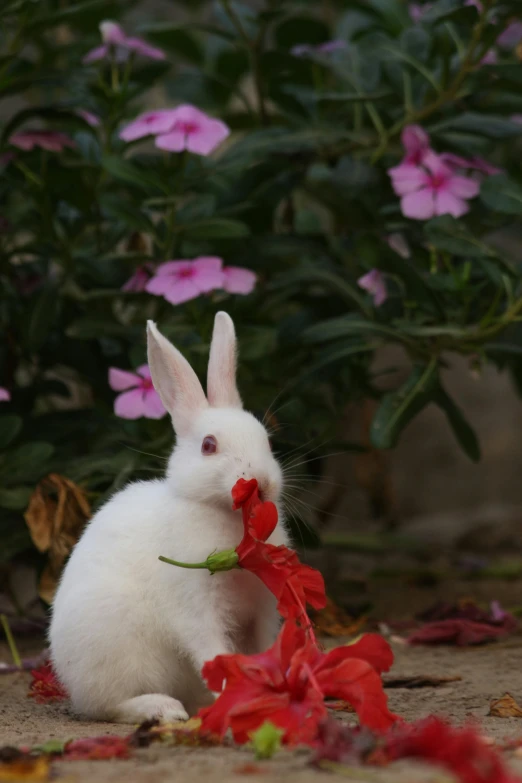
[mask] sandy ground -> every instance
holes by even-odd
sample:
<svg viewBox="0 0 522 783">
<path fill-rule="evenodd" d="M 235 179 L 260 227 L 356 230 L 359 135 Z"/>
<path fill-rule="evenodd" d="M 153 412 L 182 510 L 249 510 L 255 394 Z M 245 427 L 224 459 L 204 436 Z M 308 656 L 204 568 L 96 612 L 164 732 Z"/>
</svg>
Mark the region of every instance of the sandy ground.
<svg viewBox="0 0 522 783">
<path fill-rule="evenodd" d="M 394 675 L 460 675 L 462 680 L 442 687 L 434 688 L 388 690 L 391 709 L 409 720 L 420 718 L 433 713 L 444 715 L 456 722 L 479 721 L 484 733 L 498 740 L 522 735 L 522 719 L 502 719 L 487 716 L 490 701 L 508 691 L 522 702 L 522 637 L 513 637 L 507 641 L 475 648 L 429 647 L 410 648 L 394 643 L 396 660 L 393 670 Z M 131 780 L 135 783 L 173 780 L 181 783 L 204 780 L 208 783 L 254 776 L 257 781 L 270 783 L 284 779 L 305 781 L 332 778 L 332 773 L 320 772 L 308 766 L 308 753 L 281 752 L 270 761 L 255 762 L 255 771 L 241 768 L 254 762 L 251 751 L 232 748 L 206 748 L 166 747 L 156 744 L 148 748 L 136 751 L 132 759 L 101 762 L 54 762 L 53 771 L 60 779 L 71 781 L 116 781 Z M 26 696 L 30 677 L 27 673 L 0 676 L 0 745 L 33 745 L 52 738 L 65 739 L 107 734 L 128 734 L 129 728 L 121 725 L 80 722 L 71 717 L 66 704 L 38 705 Z M 354 781 L 382 783 L 441 783 L 453 780 L 436 768 L 402 762 L 384 769 L 362 768 L 349 778 Z M 0 660 L 8 660 L 7 649 L 0 645 Z M 522 780 L 522 761 L 512 761 Z M 349 720 L 351 716 L 338 716 Z"/>
</svg>

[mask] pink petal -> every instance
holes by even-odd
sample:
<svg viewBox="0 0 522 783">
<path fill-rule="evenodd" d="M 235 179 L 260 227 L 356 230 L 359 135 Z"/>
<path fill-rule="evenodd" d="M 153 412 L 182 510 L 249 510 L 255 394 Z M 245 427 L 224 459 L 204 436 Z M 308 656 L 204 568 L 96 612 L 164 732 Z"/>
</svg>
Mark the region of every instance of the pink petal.
<svg viewBox="0 0 522 783">
<path fill-rule="evenodd" d="M 132 37 L 126 39 L 126 45 L 129 50 L 134 51 L 141 56 L 156 60 L 162 60 L 166 59 L 165 53 L 160 49 L 152 46 L 142 39 Z"/>
<path fill-rule="evenodd" d="M 387 290 L 384 278 L 381 272 L 376 269 L 372 269 L 371 271 L 357 280 L 358 285 L 372 295 L 376 306 L 381 306 L 387 298 Z"/>
<path fill-rule="evenodd" d="M 116 391 L 121 391 L 139 386 L 140 379 L 136 374 L 116 368 L 109 368 L 109 374 L 108 379 L 110 388 Z"/>
<path fill-rule="evenodd" d="M 202 293 L 206 293 L 217 288 L 222 288 L 224 281 L 224 274 L 222 268 L 223 263 L 221 258 L 215 257 L 199 257 L 193 261 L 192 265 L 194 272 L 194 281 L 198 288 Z"/>
<path fill-rule="evenodd" d="M 171 288 L 175 281 L 175 277 L 164 275 L 162 276 L 156 275 L 147 282 L 145 286 L 145 291 L 151 294 L 159 296 L 164 296 Z"/>
<path fill-rule="evenodd" d="M 510 24 L 498 38 L 496 42 L 500 47 L 507 49 L 515 48 L 522 39 L 522 22 L 516 21 Z"/>
<path fill-rule="evenodd" d="M 226 291 L 230 293 L 247 295 L 251 293 L 255 287 L 257 279 L 256 274 L 248 269 L 234 266 L 230 266 L 223 269 L 225 279 L 223 286 Z"/>
<path fill-rule="evenodd" d="M 114 403 L 114 412 L 119 417 L 127 419 L 136 419 L 145 415 L 144 411 L 145 407 L 144 400 L 144 393 L 139 389 L 133 389 L 117 396 Z"/>
<path fill-rule="evenodd" d="M 95 48 L 91 50 L 83 57 L 82 62 L 83 64 L 87 64 L 98 61 L 107 57 L 109 53 L 109 47 L 105 44 Z"/>
<path fill-rule="evenodd" d="M 141 292 L 146 290 L 146 285 L 150 278 L 149 272 L 141 266 L 137 267 L 135 272 L 129 280 L 122 286 L 122 290 L 128 292 Z"/>
<path fill-rule="evenodd" d="M 164 298 L 172 304 L 177 305 L 198 297 L 202 292 L 199 286 L 190 278 L 180 278 L 171 282 L 164 294 Z"/>
<path fill-rule="evenodd" d="M 6 402 L 10 401 L 11 397 L 10 393 L 6 388 L 2 387 L 0 387 L 0 402 L 2 402 L 6 401 Z"/>
<path fill-rule="evenodd" d="M 166 414 L 166 410 L 163 405 L 160 398 L 155 389 L 148 389 L 144 395 L 144 417 L 152 419 L 160 419 Z"/>
<path fill-rule="evenodd" d="M 428 184 L 429 179 L 426 173 L 422 168 L 408 164 L 401 164 L 387 171 L 392 180 L 392 186 L 396 194 L 401 196 L 416 191 Z"/>
<path fill-rule="evenodd" d="M 404 196 L 401 200 L 401 208 L 404 215 L 410 219 L 423 220 L 427 220 L 434 216 L 435 212 L 435 207 L 433 195 L 433 191 L 429 187 L 425 187 L 414 193 L 410 193 Z"/>
<path fill-rule="evenodd" d="M 136 369 L 136 373 L 143 378 L 147 379 L 151 379 L 151 374 L 149 366 L 147 362 Z"/>
<path fill-rule="evenodd" d="M 410 258 L 411 254 L 409 246 L 405 238 L 402 234 L 398 233 L 392 233 L 386 237 L 386 241 L 390 248 L 404 259 Z"/>
<path fill-rule="evenodd" d="M 100 23 L 99 27 L 103 43 L 105 44 L 114 45 L 118 44 L 121 45 L 125 44 L 126 40 L 126 36 L 120 25 L 113 21 L 107 20 Z"/>
<path fill-rule="evenodd" d="M 188 135 L 187 142 L 187 149 L 192 153 L 205 156 L 210 154 L 230 135 L 230 130 L 226 124 L 219 120 L 207 119 L 199 131 Z"/>
<path fill-rule="evenodd" d="M 452 171 L 445 163 L 441 156 L 430 150 L 425 156 L 423 160 L 423 165 L 434 175 L 438 177 L 448 178 L 452 175 Z"/>
<path fill-rule="evenodd" d="M 120 138 L 128 142 L 150 135 L 164 134 L 171 129 L 175 121 L 175 110 L 158 110 L 144 113 L 140 115 L 133 121 L 122 129 L 119 134 Z"/>
<path fill-rule="evenodd" d="M 186 147 L 186 134 L 181 131 L 175 130 L 166 134 L 158 135 L 155 140 L 155 145 L 157 148 L 172 152 L 182 152 Z"/>
<path fill-rule="evenodd" d="M 449 191 L 454 195 L 460 198 L 469 199 L 477 196 L 480 190 L 480 186 L 477 181 L 468 177 L 457 175 L 453 175 L 449 181 L 447 186 Z"/>
<path fill-rule="evenodd" d="M 428 149 L 430 140 L 428 135 L 420 125 L 409 125 L 404 128 L 401 135 L 401 141 L 408 155 L 414 154 L 422 150 Z"/>
<path fill-rule="evenodd" d="M 461 216 L 469 211 L 469 208 L 467 204 L 463 199 L 459 198 L 452 193 L 449 186 L 439 190 L 435 195 L 435 214 L 438 215 L 449 214 L 456 218 Z"/>
<path fill-rule="evenodd" d="M 156 270 L 156 275 L 163 276 L 170 276 L 177 275 L 192 269 L 193 262 L 189 260 L 177 260 L 175 261 L 168 261 L 159 265 Z"/>
<path fill-rule="evenodd" d="M 100 119 L 96 115 L 89 111 L 82 109 L 77 109 L 75 113 L 92 127 L 96 127 L 100 125 Z"/>
</svg>

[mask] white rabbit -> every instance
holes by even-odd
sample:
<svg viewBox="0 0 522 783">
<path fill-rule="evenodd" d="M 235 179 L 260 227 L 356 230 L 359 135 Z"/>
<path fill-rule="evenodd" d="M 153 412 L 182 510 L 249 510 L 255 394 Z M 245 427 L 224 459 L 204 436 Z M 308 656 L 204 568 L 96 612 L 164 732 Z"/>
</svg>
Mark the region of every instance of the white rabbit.
<svg viewBox="0 0 522 783">
<path fill-rule="evenodd" d="M 243 528 L 240 511 L 232 511 L 231 489 L 239 477 L 258 479 L 262 498 L 278 501 L 282 486 L 282 471 L 272 455 L 266 430 L 253 415 L 243 410 L 236 384 L 236 342 L 233 322 L 227 313 L 216 314 L 209 361 L 206 398 L 198 378 L 186 359 L 158 330 L 153 322 L 148 321 L 148 359 L 155 387 L 172 419 L 177 439 L 164 479 L 132 483 L 109 500 L 93 517 L 67 563 L 53 604 L 50 637 L 52 662 L 58 676 L 70 694 L 73 711 L 83 717 L 134 724 L 153 717 L 165 720 L 185 719 L 213 699 L 199 675 L 204 662 L 224 653 L 262 651 L 272 644 L 279 625 L 275 599 L 254 575 L 237 569 L 212 575 L 207 570 L 186 570 L 157 561 L 160 554 L 185 562 L 202 562 L 212 551 L 235 547 L 241 539 Z M 287 533 L 280 522 L 269 540 L 275 544 L 287 543 Z"/>
</svg>

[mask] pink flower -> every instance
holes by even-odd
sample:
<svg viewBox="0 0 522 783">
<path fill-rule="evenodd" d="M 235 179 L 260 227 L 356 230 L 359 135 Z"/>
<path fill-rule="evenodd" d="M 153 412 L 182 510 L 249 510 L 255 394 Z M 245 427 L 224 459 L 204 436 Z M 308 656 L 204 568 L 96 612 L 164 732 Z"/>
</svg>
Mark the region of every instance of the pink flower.
<svg viewBox="0 0 522 783">
<path fill-rule="evenodd" d="M 480 65 L 495 65 L 498 60 L 497 52 L 493 49 L 489 49 L 480 61 Z"/>
<path fill-rule="evenodd" d="M 469 211 L 466 199 L 474 198 L 479 192 L 479 183 L 470 178 L 458 175 L 431 150 L 424 158 L 422 167 L 404 163 L 388 170 L 395 193 L 401 197 L 401 208 L 404 215 L 409 218 L 419 220 L 426 220 L 438 215 L 448 214 L 459 217 Z"/>
<path fill-rule="evenodd" d="M 224 280 L 223 287 L 228 293 L 241 294 L 246 295 L 252 292 L 256 284 L 257 278 L 256 274 L 249 269 L 232 266 L 223 268 Z"/>
<path fill-rule="evenodd" d="M 186 260 L 169 261 L 158 266 L 155 274 L 147 284 L 146 289 L 149 293 L 163 297 L 172 304 L 177 305 L 195 298 L 202 294 L 219 288 L 223 288 L 225 279 L 222 267 L 223 263 L 219 257 L 199 257 L 192 261 Z"/>
<path fill-rule="evenodd" d="M 519 44 L 522 39 L 522 22 L 518 21 L 514 21 L 501 33 L 496 42 L 501 48 L 508 49 L 514 49 Z"/>
<path fill-rule="evenodd" d="M 502 172 L 502 169 L 498 168 L 481 158 L 477 157 L 469 159 L 450 153 L 442 153 L 439 157 L 443 162 L 451 167 L 465 169 L 469 169 L 478 171 L 483 174 L 488 175 L 494 175 Z"/>
<path fill-rule="evenodd" d="M 150 262 L 142 265 L 137 266 L 134 273 L 122 287 L 121 291 L 132 292 L 142 292 L 146 290 L 146 287 L 154 271 L 154 267 Z"/>
<path fill-rule="evenodd" d="M 77 109 L 75 113 L 87 123 L 92 127 L 98 127 L 100 124 L 100 120 L 98 116 L 91 112 L 83 109 Z"/>
<path fill-rule="evenodd" d="M 414 23 L 419 23 L 427 12 L 431 10 L 433 4 L 431 3 L 422 4 L 414 3 L 410 3 L 408 6 L 408 10 L 411 18 Z"/>
<path fill-rule="evenodd" d="M 357 284 L 372 295 L 375 306 L 381 306 L 387 298 L 387 290 L 384 278 L 381 272 L 376 269 L 372 269 L 371 271 L 357 280 Z"/>
<path fill-rule="evenodd" d="M 142 417 L 153 419 L 160 419 L 165 415 L 166 411 L 152 383 L 149 367 L 145 364 L 137 368 L 136 373 L 124 371 L 117 368 L 109 368 L 109 384 L 112 390 L 124 392 L 117 396 L 114 403 L 114 411 L 117 416 L 127 419 L 136 419 Z"/>
<path fill-rule="evenodd" d="M 411 257 L 411 252 L 408 243 L 404 236 L 400 233 L 392 233 L 386 237 L 386 241 L 389 246 L 392 250 L 403 258 L 407 259 Z"/>
<path fill-rule="evenodd" d="M 105 21 L 100 24 L 100 28 L 103 44 L 88 52 L 82 60 L 86 64 L 104 59 L 110 59 L 114 58 L 117 62 L 123 62 L 127 60 L 131 53 L 135 53 L 144 57 L 157 60 L 162 60 L 166 59 L 165 53 L 161 50 L 148 44 L 145 40 L 135 37 L 128 37 L 123 30 L 117 23 L 110 21 Z"/>
<path fill-rule="evenodd" d="M 60 132 L 49 130 L 28 130 L 13 134 L 9 139 L 9 143 L 13 146 L 25 151 L 30 151 L 36 147 L 53 152 L 60 152 L 66 147 L 75 147 L 75 142 L 65 134 Z"/>
<path fill-rule="evenodd" d="M 118 136 L 123 140 L 128 142 L 151 135 L 155 135 L 168 133 L 174 127 L 176 120 L 176 109 L 172 110 L 159 110 L 146 112 L 140 115 L 122 130 Z"/>
<path fill-rule="evenodd" d="M 317 45 L 305 44 L 299 44 L 295 46 L 290 50 L 291 54 L 297 57 L 301 57 L 316 54 L 329 54 L 337 50 L 345 49 L 347 45 L 346 41 L 337 39 L 330 41 Z"/>
<path fill-rule="evenodd" d="M 6 402 L 10 401 L 11 397 L 10 393 L 6 388 L 0 387 L 0 402 Z"/>
<path fill-rule="evenodd" d="M 418 125 L 409 125 L 404 128 L 401 135 L 401 140 L 406 153 L 402 163 L 417 165 L 421 164 L 426 154 L 430 149 L 430 142 L 429 135 Z"/>
<path fill-rule="evenodd" d="M 230 130 L 226 124 L 219 120 L 210 117 L 192 105 L 181 105 L 174 110 L 175 118 L 169 131 L 156 137 L 155 143 L 158 148 L 173 152 L 180 152 L 184 150 L 197 154 L 206 156 L 213 152 L 229 135 Z"/>
</svg>

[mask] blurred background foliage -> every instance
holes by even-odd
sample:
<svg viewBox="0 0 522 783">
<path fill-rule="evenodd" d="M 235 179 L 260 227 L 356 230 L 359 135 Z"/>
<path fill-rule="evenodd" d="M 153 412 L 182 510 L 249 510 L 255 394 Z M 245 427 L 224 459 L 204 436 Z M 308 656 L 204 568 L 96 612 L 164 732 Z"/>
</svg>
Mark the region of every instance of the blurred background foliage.
<svg viewBox="0 0 522 783">
<path fill-rule="evenodd" d="M 407 423 L 429 404 L 440 406 L 463 451 L 473 460 L 480 459 L 480 445 L 465 413 L 445 389 L 441 375 L 451 354 L 465 355 L 473 370 L 490 361 L 511 371 L 518 388 L 522 388 L 521 266 L 495 243 L 499 232 L 516 230 L 522 215 L 521 123 L 521 54 L 516 41 L 500 45 L 500 38 L 520 17 L 519 0 L 483 0 L 482 4 L 450 0 L 408 5 L 400 0 L 280 0 L 246 4 L 231 0 L 169 3 L 156 14 L 129 0 L 5 0 L 2 10 L 0 73 L 0 205 L 0 383 L 11 399 L 0 403 L 0 556 L 4 562 L 34 546 L 24 516 L 37 484 L 51 473 L 77 484 L 93 508 L 131 479 L 157 475 L 173 442 L 168 419 L 126 421 L 113 415 L 114 393 L 108 385 L 108 367 L 132 370 L 145 362 L 144 323 L 152 317 L 204 378 L 213 314 L 222 307 L 234 317 L 240 341 L 240 388 L 247 405 L 262 418 L 268 409 L 276 450 L 300 479 L 320 475 L 323 452 L 393 448 Z M 421 125 L 436 152 L 487 160 L 498 172 L 474 174 L 481 190 L 460 218 L 446 213 L 423 221 L 406 218 L 387 171 L 405 156 L 400 134 L 410 125 Z M 122 291 L 122 287 L 143 263 L 217 255 L 228 265 L 248 267 L 259 276 L 255 291 L 246 297 L 217 291 L 177 306 L 144 292 Z M 150 142 L 125 144 L 117 132 L 146 108 L 171 108 L 187 102 L 228 123 L 232 134 L 216 154 L 208 157 L 160 152 Z M 84 55 L 101 42 L 99 24 L 109 18 L 166 52 L 164 61 L 135 57 L 84 64 Z M 402 346 L 412 366 L 409 376 L 398 388 L 382 391 L 372 362 L 376 351 L 388 343 Z M 343 440 L 339 424 L 348 401 L 372 400 L 367 443 Z M 20 150 L 10 142 L 15 134 L 36 128 L 66 133 L 75 144 L 60 151 Z M 380 306 L 357 281 L 376 269 L 388 296 Z M 86 110 L 100 119 L 95 127 L 85 117 Z"/>
</svg>

